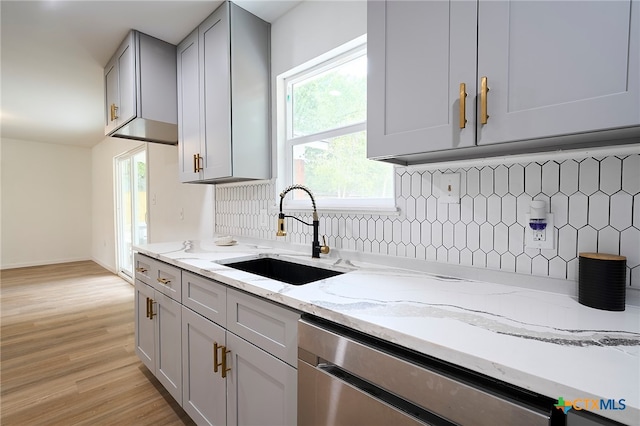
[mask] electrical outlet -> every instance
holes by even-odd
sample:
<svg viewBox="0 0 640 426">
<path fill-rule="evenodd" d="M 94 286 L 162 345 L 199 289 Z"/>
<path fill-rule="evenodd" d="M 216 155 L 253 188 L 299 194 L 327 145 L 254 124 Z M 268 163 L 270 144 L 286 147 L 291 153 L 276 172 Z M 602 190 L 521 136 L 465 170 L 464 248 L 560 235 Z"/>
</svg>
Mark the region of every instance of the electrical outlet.
<svg viewBox="0 0 640 426">
<path fill-rule="evenodd" d="M 554 218 L 552 213 L 546 213 L 546 227 L 542 230 L 534 230 L 529 226 L 530 218 L 530 214 L 526 214 L 525 241 L 525 247 L 543 249 L 554 249 Z"/>
<path fill-rule="evenodd" d="M 460 193 L 461 177 L 459 173 L 447 173 L 440 176 L 440 194 L 439 201 L 440 203 L 455 204 L 460 204 Z"/>
</svg>

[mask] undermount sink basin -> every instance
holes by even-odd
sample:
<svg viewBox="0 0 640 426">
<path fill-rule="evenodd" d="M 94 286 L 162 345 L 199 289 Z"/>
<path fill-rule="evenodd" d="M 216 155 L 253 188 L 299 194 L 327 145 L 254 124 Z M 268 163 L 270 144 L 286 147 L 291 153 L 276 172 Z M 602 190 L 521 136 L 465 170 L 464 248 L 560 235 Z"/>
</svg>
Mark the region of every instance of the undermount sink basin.
<svg viewBox="0 0 640 426">
<path fill-rule="evenodd" d="M 263 257 L 255 259 L 229 263 L 225 263 L 226 266 L 293 285 L 301 285 L 309 283 L 342 274 L 343 272 L 321 268 L 311 266 L 267 257 Z"/>
</svg>

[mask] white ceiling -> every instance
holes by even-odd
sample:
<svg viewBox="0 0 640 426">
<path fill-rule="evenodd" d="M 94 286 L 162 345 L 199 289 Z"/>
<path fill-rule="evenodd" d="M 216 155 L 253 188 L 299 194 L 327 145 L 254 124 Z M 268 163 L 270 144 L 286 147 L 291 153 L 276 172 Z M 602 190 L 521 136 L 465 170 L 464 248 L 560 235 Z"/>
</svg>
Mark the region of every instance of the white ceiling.
<svg viewBox="0 0 640 426">
<path fill-rule="evenodd" d="M 1 56 L 0 68 L 1 86 L 0 131 L 3 138 L 85 146 L 91 147 L 104 139 L 103 122 L 103 68 L 130 29 L 135 29 L 176 45 L 223 2 L 221 1 L 167 1 L 159 0 L 117 1 L 113 0 L 85 1 L 46 0 L 42 1 L 12 1 L 2 0 L 0 4 Z M 241 0 L 235 3 L 271 23 L 301 1 Z"/>
</svg>

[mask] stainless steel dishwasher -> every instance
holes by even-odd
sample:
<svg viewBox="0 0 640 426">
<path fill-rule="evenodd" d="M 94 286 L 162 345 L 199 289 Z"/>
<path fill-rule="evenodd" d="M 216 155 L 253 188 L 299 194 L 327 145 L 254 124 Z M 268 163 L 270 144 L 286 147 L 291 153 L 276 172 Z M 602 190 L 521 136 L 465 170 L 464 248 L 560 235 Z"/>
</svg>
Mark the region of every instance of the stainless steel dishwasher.
<svg viewBox="0 0 640 426">
<path fill-rule="evenodd" d="M 564 415 L 553 407 L 553 400 L 429 357 L 332 323 L 306 315 L 299 321 L 298 400 L 298 426 L 352 426 L 453 425 L 493 426 L 506 425 L 565 425 Z"/>
</svg>

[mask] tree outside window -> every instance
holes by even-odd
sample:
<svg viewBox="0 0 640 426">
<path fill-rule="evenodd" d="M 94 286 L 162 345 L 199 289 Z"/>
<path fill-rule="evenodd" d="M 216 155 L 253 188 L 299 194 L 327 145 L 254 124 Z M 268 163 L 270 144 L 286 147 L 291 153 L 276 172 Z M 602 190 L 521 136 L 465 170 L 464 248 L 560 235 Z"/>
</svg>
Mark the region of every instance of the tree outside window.
<svg viewBox="0 0 640 426">
<path fill-rule="evenodd" d="M 361 47 L 287 79 L 287 140 L 290 183 L 302 184 L 310 188 L 318 200 L 345 200 L 353 206 L 371 205 L 373 200 L 386 200 L 386 204 L 393 204 L 393 165 L 366 159 L 366 115 L 367 93 L 366 46 Z M 305 194 L 297 194 L 301 199 Z"/>
</svg>

